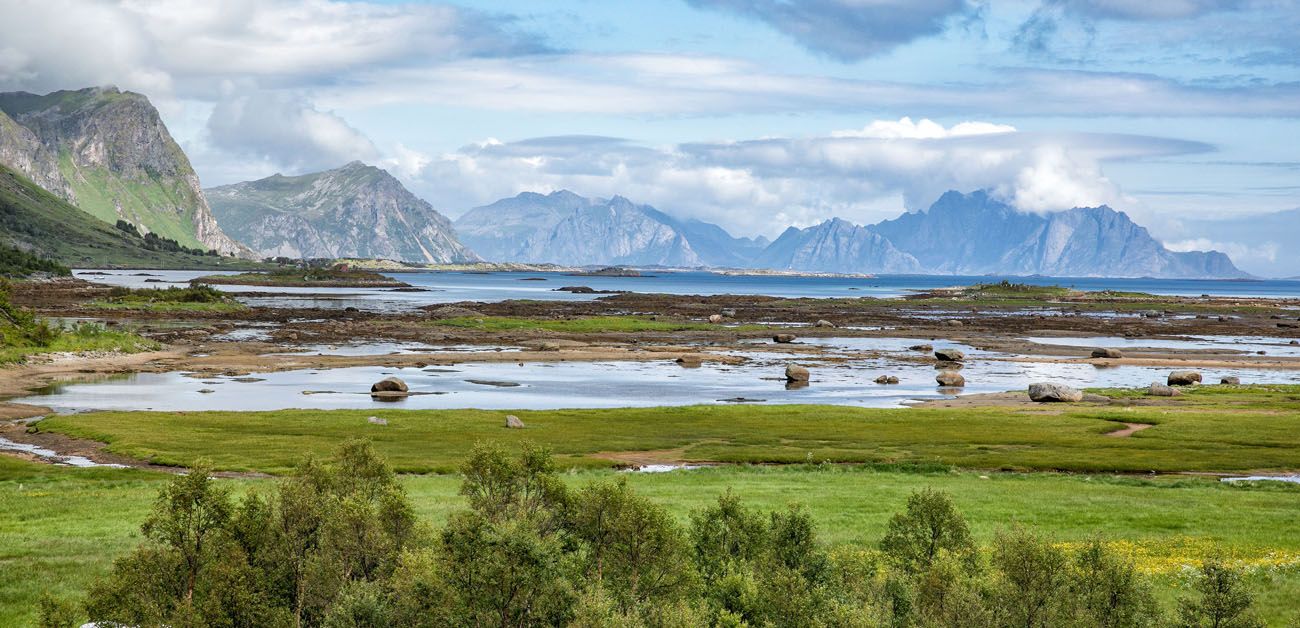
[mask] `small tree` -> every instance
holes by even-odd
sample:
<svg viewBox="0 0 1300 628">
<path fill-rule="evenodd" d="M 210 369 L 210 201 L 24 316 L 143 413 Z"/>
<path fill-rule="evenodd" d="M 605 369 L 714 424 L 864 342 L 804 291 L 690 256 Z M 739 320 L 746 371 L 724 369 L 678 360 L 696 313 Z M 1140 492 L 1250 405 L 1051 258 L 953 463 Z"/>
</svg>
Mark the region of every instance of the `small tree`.
<svg viewBox="0 0 1300 628">
<path fill-rule="evenodd" d="M 569 499 L 567 487 L 557 476 L 553 459 L 548 450 L 524 442 L 518 458 L 512 459 L 498 447 L 480 443 L 474 447 L 461 469 L 464 479 L 460 493 L 468 498 L 471 507 L 493 523 L 518 518 L 532 518 L 540 533 L 549 534 L 561 529 Z"/>
<path fill-rule="evenodd" d="M 1064 553 L 1045 539 L 1019 527 L 999 533 L 995 539 L 992 560 L 999 586 L 996 596 L 999 608 L 1005 617 L 1008 625 L 1026 628 L 1046 628 L 1062 624 L 1068 608 L 1068 585 L 1069 581 L 1068 560 Z"/>
<path fill-rule="evenodd" d="M 890 521 L 885 535 L 880 542 L 880 549 L 906 571 L 915 572 L 928 568 L 940 551 L 963 554 L 971 552 L 973 546 L 967 524 L 946 493 L 927 488 L 909 496 L 905 512 L 896 514 Z"/>
<path fill-rule="evenodd" d="M 1179 626 L 1191 628 L 1261 628 L 1265 625 L 1252 613 L 1253 597 L 1243 581 L 1241 573 L 1227 565 L 1217 556 L 1211 556 L 1203 562 L 1195 587 L 1199 595 L 1193 598 L 1181 598 L 1178 605 Z"/>
<path fill-rule="evenodd" d="M 1076 606 L 1076 617 L 1080 623 L 1101 628 L 1115 628 L 1157 625 L 1159 618 L 1159 611 L 1148 584 L 1136 570 L 1131 560 L 1127 560 L 1118 555 L 1099 539 L 1095 538 L 1088 542 L 1074 558 L 1071 568 L 1070 590 Z"/>
<path fill-rule="evenodd" d="M 652 599 L 658 604 L 676 600 L 686 593 L 694 578 L 684 533 L 664 508 L 633 492 L 623 480 L 593 484 L 580 491 L 572 501 L 570 529 L 586 546 L 588 576 L 612 593 L 620 612 L 627 613 L 635 606 Z"/>
<path fill-rule="evenodd" d="M 738 497 L 729 490 L 719 497 L 716 504 L 691 514 L 690 534 L 696 566 L 708 584 L 712 584 L 738 562 L 753 561 L 767 549 L 767 528 L 761 516 L 743 505 Z"/>
</svg>

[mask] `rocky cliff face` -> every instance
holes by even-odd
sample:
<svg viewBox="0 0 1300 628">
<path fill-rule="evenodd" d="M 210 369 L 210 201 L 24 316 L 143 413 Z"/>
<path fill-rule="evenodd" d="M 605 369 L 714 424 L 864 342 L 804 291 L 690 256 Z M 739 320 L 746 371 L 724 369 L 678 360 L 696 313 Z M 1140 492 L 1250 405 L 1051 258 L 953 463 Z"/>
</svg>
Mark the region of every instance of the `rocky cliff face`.
<svg viewBox="0 0 1300 628">
<path fill-rule="evenodd" d="M 156 110 L 145 96 L 106 87 L 38 95 L 21 92 L 0 94 L 0 111 L 30 133 L 30 138 L 0 122 L 1 142 L 11 147 L 4 162 L 94 216 L 110 223 L 123 218 L 140 228 L 189 246 L 214 249 L 225 254 L 249 253 L 222 232 L 204 198 L 199 181 L 183 151 L 171 137 Z M 43 150 L 32 150 L 30 139 L 34 138 Z M 24 151 L 13 146 L 28 146 Z"/>
<path fill-rule="evenodd" d="M 530 239 L 548 232 L 568 216 L 593 205 L 593 201 L 564 190 L 545 195 L 527 192 L 470 210 L 456 220 L 455 227 L 463 242 L 484 258 L 493 261 L 520 261 L 521 253 Z"/>
<path fill-rule="evenodd" d="M 30 130 L 19 124 L 0 110 L 0 164 L 9 167 L 43 188 L 66 201 L 73 200 L 73 190 L 60 171 L 56 156 L 48 150 Z"/>
<path fill-rule="evenodd" d="M 690 266 L 743 266 L 768 243 L 764 239 L 734 238 L 716 225 L 695 220 L 679 220 L 648 205 L 639 205 L 619 196 L 607 200 L 586 198 L 567 191 L 558 191 L 546 195 L 527 193 L 470 210 L 455 223 L 465 240 L 485 257 L 494 261 L 545 262 L 600 265 L 616 264 Z"/>
<path fill-rule="evenodd" d="M 899 250 L 885 238 L 870 229 L 836 218 L 806 229 L 789 228 L 754 260 L 754 266 L 765 268 L 840 273 L 887 273 L 896 274 L 921 272 L 922 266 L 915 257 Z"/>
<path fill-rule="evenodd" d="M 1020 212 L 982 191 L 969 194 L 948 192 L 924 212 L 910 213 L 871 227 L 901 250 L 913 254 L 928 271 L 942 273 L 1076 276 L 1237 278 L 1245 276 L 1224 254 L 1216 252 L 1176 253 L 1168 250 L 1125 214 L 1107 207 L 1079 208 L 1044 215 Z"/>
<path fill-rule="evenodd" d="M 688 267 L 702 265 L 702 261 L 682 234 L 624 198 L 616 197 L 607 202 L 594 204 L 571 213 L 549 230 L 531 236 L 519 251 L 520 261 L 565 263 L 582 265 L 613 264 L 683 266 Z"/>
<path fill-rule="evenodd" d="M 277 175 L 260 180 L 212 188 L 206 191 L 220 225 L 237 239 L 263 256 L 281 256 L 297 258 L 332 258 L 351 257 L 385 259 L 425 263 L 453 263 L 479 261 L 479 257 L 461 243 L 449 221 L 382 169 L 355 162 L 337 169 L 293 177 Z"/>
</svg>

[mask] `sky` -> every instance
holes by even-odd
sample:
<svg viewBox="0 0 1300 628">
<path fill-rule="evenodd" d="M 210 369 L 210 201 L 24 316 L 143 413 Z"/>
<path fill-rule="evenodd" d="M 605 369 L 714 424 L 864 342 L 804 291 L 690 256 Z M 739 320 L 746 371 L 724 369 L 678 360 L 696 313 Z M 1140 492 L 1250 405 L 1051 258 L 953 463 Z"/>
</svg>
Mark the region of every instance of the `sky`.
<svg viewBox="0 0 1300 628">
<path fill-rule="evenodd" d="M 454 2 L 303 0 L 0 0 L 0 89 L 42 92 L 109 84 L 149 95 L 207 186 L 328 169 L 357 159 L 383 167 L 449 217 L 519 192 L 567 189 L 586 196 L 622 195 L 675 215 L 718 223 L 737 235 L 773 237 L 789 225 L 808 226 L 835 216 L 866 224 L 927 207 L 946 190 L 988 189 L 1024 212 L 1049 212 L 1104 203 L 1125 211 L 1174 250 L 1217 248 L 1259 276 L 1300 276 L 1300 59 L 1300 0 L 489 0 Z"/>
</svg>

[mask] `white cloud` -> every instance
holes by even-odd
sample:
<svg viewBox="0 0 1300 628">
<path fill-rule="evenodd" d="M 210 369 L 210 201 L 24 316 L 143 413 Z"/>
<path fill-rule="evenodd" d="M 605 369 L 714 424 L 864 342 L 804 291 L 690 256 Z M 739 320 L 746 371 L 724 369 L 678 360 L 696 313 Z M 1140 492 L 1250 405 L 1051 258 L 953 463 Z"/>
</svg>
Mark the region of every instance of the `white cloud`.
<svg viewBox="0 0 1300 628">
<path fill-rule="evenodd" d="M 320 87 L 320 100 L 347 109 L 390 104 L 421 104 L 518 112 L 630 115 L 704 115 L 754 113 L 895 111 L 924 110 L 931 115 L 1102 116 L 1149 116 L 1300 117 L 1300 84 L 1288 83 L 1217 86 L 1187 83 L 1147 74 L 1005 68 L 986 81 L 957 84 L 933 84 L 842 78 L 816 74 L 788 74 L 742 60 L 685 55 L 571 53 L 507 59 L 472 58 L 419 67 L 393 67 L 359 75 L 344 84 Z"/>
<path fill-rule="evenodd" d="M 915 122 L 909 117 L 904 117 L 899 120 L 875 120 L 861 130 L 839 131 L 832 132 L 831 137 L 854 137 L 884 139 L 933 139 L 1015 132 L 1015 126 L 982 122 L 961 122 L 947 129 L 938 123 L 928 119 L 922 119 Z"/>
<path fill-rule="evenodd" d="M 208 138 L 212 147 L 243 157 L 250 157 L 298 171 L 308 171 L 335 167 L 354 160 L 374 160 L 380 153 L 369 139 L 333 113 L 318 110 L 303 97 L 284 92 L 255 91 L 250 93 L 232 93 L 218 103 L 213 110 L 207 126 Z"/>
<path fill-rule="evenodd" d="M 176 89 L 181 97 L 215 94 L 220 80 L 260 79 L 265 85 L 298 86 L 335 81 L 348 72 L 474 56 L 493 56 L 546 49 L 537 38 L 512 32 L 506 20 L 446 4 L 358 2 L 331 0 L 242 0 L 215 2 L 204 0 L 0 0 L 0 40 L 0 88 L 45 90 L 111 83 L 156 95 Z"/>
<path fill-rule="evenodd" d="M 417 188 L 435 191 L 440 206 L 453 213 L 523 191 L 549 191 L 566 188 L 591 197 L 621 194 L 678 215 L 716 222 L 738 234 L 774 234 L 789 224 L 808 225 L 835 215 L 864 223 L 894 216 L 901 208 L 923 209 L 948 190 L 990 189 L 1026 211 L 1049 211 L 1107 203 L 1123 208 L 1134 202 L 1101 173 L 1104 161 L 1203 151 L 1204 145 L 1158 138 L 1092 134 L 1046 134 L 1017 132 L 1003 125 L 974 121 L 946 128 L 930 120 L 874 121 L 863 130 L 800 138 L 774 138 L 737 142 L 684 144 L 657 149 L 613 138 L 585 137 L 542 138 L 514 143 L 487 141 L 432 158 L 411 179 Z"/>
</svg>

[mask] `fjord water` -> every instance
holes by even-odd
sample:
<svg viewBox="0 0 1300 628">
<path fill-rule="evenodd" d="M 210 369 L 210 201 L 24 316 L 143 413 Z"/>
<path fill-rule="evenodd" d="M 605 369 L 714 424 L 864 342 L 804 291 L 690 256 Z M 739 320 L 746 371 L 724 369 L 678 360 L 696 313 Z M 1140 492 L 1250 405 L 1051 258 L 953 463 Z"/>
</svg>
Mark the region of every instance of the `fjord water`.
<svg viewBox="0 0 1300 628">
<path fill-rule="evenodd" d="M 1132 366 L 1102 368 L 1082 363 L 1017 362 L 979 359 L 988 354 L 957 343 L 943 342 L 937 344 L 965 349 L 970 359 L 962 372 L 968 383 L 961 391 L 937 388 L 934 366 L 891 359 L 888 355 L 855 359 L 848 363 L 822 362 L 811 356 L 739 351 L 751 360 L 741 365 L 707 363 L 697 368 L 684 368 L 668 360 L 641 362 L 546 362 L 518 364 L 511 362 L 460 363 L 426 368 L 367 367 L 297 370 L 236 376 L 193 376 L 179 372 L 124 375 L 95 382 L 60 384 L 18 402 L 49 407 L 60 413 L 100 410 L 196 411 L 201 410 L 253 411 L 287 409 L 439 409 L 462 408 L 501 409 L 609 408 L 616 407 L 709 404 L 731 402 L 825 404 L 896 408 L 915 400 L 948 398 L 954 395 L 1022 390 L 1035 381 L 1060 381 L 1076 387 L 1134 387 L 1165 379 L 1169 369 Z M 1208 382 L 1224 376 L 1239 376 L 1244 383 L 1300 383 L 1300 372 L 1267 369 L 1221 368 L 1203 369 Z M 368 395 L 372 382 L 393 375 L 406 381 L 414 395 L 398 402 L 376 401 Z M 806 387 L 786 388 L 783 368 L 792 359 L 810 367 L 813 381 Z M 882 340 L 878 349 L 892 353 L 895 339 L 853 339 L 851 350 L 863 350 L 875 340 Z M 900 385 L 878 385 L 871 380 L 882 374 L 898 375 Z M 818 339 L 824 347 L 835 339 Z"/>
<path fill-rule="evenodd" d="M 432 271 L 388 274 L 425 292 L 401 292 L 380 288 L 298 288 L 221 285 L 219 289 L 237 294 L 252 305 L 305 307 L 364 307 L 368 309 L 407 309 L 431 304 L 470 301 L 494 302 L 511 299 L 554 300 L 583 300 L 597 298 L 600 294 L 576 294 L 555 289 L 568 286 L 586 286 L 598 291 L 622 291 L 684 295 L 759 295 L 795 298 L 897 297 L 912 291 L 1006 281 L 1040 285 L 1056 285 L 1090 291 L 1109 290 L 1177 296 L 1220 296 L 1282 298 L 1300 298 L 1300 281 L 1282 280 L 1237 281 L 1222 280 L 1077 278 L 931 275 L 885 275 L 870 277 L 759 275 L 730 275 L 700 271 L 655 271 L 648 271 L 641 277 L 621 277 L 578 275 L 555 272 L 490 272 Z M 94 274 L 79 270 L 76 276 L 94 282 L 139 288 L 180 285 L 213 272 L 179 271 L 110 271 Z"/>
</svg>

